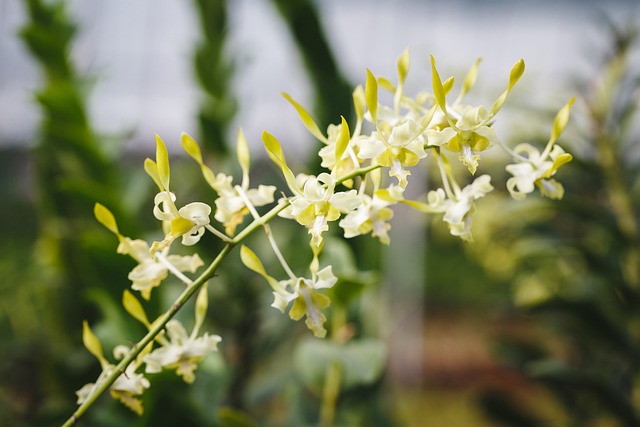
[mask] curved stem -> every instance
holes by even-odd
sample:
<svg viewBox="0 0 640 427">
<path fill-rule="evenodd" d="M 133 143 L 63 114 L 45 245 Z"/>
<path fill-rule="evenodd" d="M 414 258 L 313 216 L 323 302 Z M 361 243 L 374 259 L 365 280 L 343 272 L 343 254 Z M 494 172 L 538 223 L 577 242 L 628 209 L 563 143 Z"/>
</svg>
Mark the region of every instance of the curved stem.
<svg viewBox="0 0 640 427">
<path fill-rule="evenodd" d="M 335 362 L 328 365 L 325 375 L 325 382 L 323 390 L 322 404 L 320 411 L 320 425 L 323 427 L 329 427 L 334 425 L 337 400 L 339 396 L 342 373 L 341 365 L 339 362 Z"/>
<path fill-rule="evenodd" d="M 232 239 L 228 236 L 219 231 L 210 224 L 206 224 L 208 225 L 205 225 L 205 228 L 217 237 L 221 239 L 223 242 L 227 243 L 231 241 Z"/>
<path fill-rule="evenodd" d="M 268 224 L 263 225 L 264 231 L 266 235 L 274 253 L 285 271 L 290 279 L 296 280 L 296 276 L 293 272 L 288 264 L 285 259 L 280 250 Z M 259 215 L 255 208 L 248 197 L 245 191 L 241 187 L 237 186 L 235 188 L 237 192 L 243 200 L 255 220 L 259 220 Z"/>
<path fill-rule="evenodd" d="M 456 194 L 452 190 L 449 184 L 448 174 L 446 173 L 444 165 L 438 151 L 434 148 L 434 154 L 436 158 L 441 178 L 444 188 L 446 194 L 449 199 L 456 199 Z"/>
<path fill-rule="evenodd" d="M 529 159 L 517 153 L 499 139 L 497 139 L 497 145 L 510 155 L 515 160 L 522 162 L 529 162 Z"/>
<path fill-rule="evenodd" d="M 144 337 L 136 344 L 131 352 L 119 362 L 114 371 L 97 384 L 92 394 L 79 406 L 71 417 L 61 427 L 68 427 L 74 425 L 81 417 L 97 400 L 125 371 L 127 367 L 147 345 L 151 343 L 163 330 L 165 326 L 176 314 L 181 308 L 215 273 L 224 259 L 233 248 L 244 240 L 259 228 L 264 227 L 283 210 L 289 205 L 289 201 L 284 199 L 264 215 L 256 219 L 232 239 L 225 237 L 226 244 L 204 272 L 183 291 L 168 310 L 164 313 Z M 368 173 L 381 167 L 378 165 L 356 170 L 338 180 L 339 183 Z"/>
<path fill-rule="evenodd" d="M 356 177 L 365 175 L 377 169 L 381 168 L 381 165 L 377 164 L 366 167 L 358 169 L 347 174 L 338 179 L 336 184 L 341 184 L 346 181 L 347 181 Z"/>
<path fill-rule="evenodd" d="M 185 285 L 190 286 L 193 284 L 193 281 L 176 268 L 159 250 L 155 255 L 160 262 L 174 275 L 182 281 Z"/>
<path fill-rule="evenodd" d="M 339 361 L 335 361 L 327 367 L 325 374 L 325 380 L 322 395 L 322 399 L 320 411 L 320 426 L 325 427 L 333 426 L 335 422 L 337 402 L 340 395 L 340 391 L 343 374 L 343 366 Z M 332 318 L 332 327 L 331 333 L 333 342 L 337 344 L 345 343 L 340 336 L 341 329 L 345 326 L 347 321 L 345 308 L 340 305 L 336 305 Z"/>
<path fill-rule="evenodd" d="M 245 239 L 257 229 L 270 221 L 281 211 L 288 206 L 289 202 L 285 201 L 278 204 L 263 216 L 255 220 L 233 239 L 225 245 L 204 272 L 188 286 L 178 297 L 172 305 L 159 319 L 142 339 L 137 343 L 129 354 L 119 362 L 114 371 L 97 384 L 93 392 L 76 410 L 73 414 L 61 427 L 72 427 L 81 417 L 97 400 L 125 371 L 127 367 L 138 355 L 150 343 L 162 332 L 166 325 L 192 296 L 215 274 L 222 262 L 234 247 Z"/>
</svg>

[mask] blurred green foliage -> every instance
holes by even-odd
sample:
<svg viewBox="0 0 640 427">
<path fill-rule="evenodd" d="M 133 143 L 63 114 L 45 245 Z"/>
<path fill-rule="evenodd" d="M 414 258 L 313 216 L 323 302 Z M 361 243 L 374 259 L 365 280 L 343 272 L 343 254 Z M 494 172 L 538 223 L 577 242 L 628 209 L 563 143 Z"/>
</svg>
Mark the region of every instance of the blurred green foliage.
<svg viewBox="0 0 640 427">
<path fill-rule="evenodd" d="M 639 320 L 640 286 L 640 254 L 638 173 L 640 164 L 638 118 L 640 75 L 631 65 L 631 58 L 637 47 L 638 31 L 635 26 L 622 27 L 609 22 L 607 38 L 609 50 L 600 54 L 597 75 L 583 76 L 578 85 L 580 105 L 574 113 L 573 132 L 564 136 L 575 157 L 570 168 L 562 172 L 566 190 L 564 200 L 551 203 L 533 199 L 521 206 L 508 201 L 496 202 L 477 224 L 484 234 L 477 244 L 468 249 L 492 275 L 511 282 L 515 308 L 544 330 L 546 338 L 504 337 L 497 347 L 504 361 L 535 384 L 543 385 L 558 408 L 548 413 L 539 410 L 534 402 L 535 388 L 530 387 L 528 405 L 503 392 L 487 391 L 480 400 L 490 416 L 504 426 L 640 426 L 640 412 L 637 408 L 640 350 Z"/>
<path fill-rule="evenodd" d="M 140 159 L 127 160 L 114 139 L 96 134 L 87 111 L 86 97 L 95 82 L 77 72 L 70 53 L 76 32 L 64 1 L 24 0 L 28 18 L 19 35 L 40 68 L 43 81 L 34 98 L 43 112 L 38 140 L 31 149 L 3 153 L 3 193 L 3 248 L 1 296 L 0 331 L 3 342 L 0 370 L 0 425 L 13 426 L 59 424 L 73 412 L 76 389 L 96 378 L 100 367 L 81 344 L 80 322 L 87 318 L 108 352 L 117 344 L 136 341 L 145 331 L 122 311 L 120 302 L 133 261 L 114 253 L 118 242 L 93 219 L 93 204 L 100 201 L 116 215 L 120 229 L 133 239 L 152 232 L 143 225 L 149 218 L 147 206 L 153 197 L 153 186 L 142 171 Z M 189 387 L 173 374 L 154 374 L 151 389 L 144 395 L 145 415 L 138 417 L 106 397 L 79 424 L 101 426 L 140 425 L 240 426 L 255 425 L 313 425 L 322 399 L 303 379 L 314 366 L 307 364 L 292 370 L 292 353 L 305 331 L 269 307 L 269 289 L 241 266 L 231 263 L 210 288 L 211 308 L 207 328 L 226 337 L 221 353 L 209 358 L 199 370 L 197 382 Z M 237 108 L 230 84 L 234 69 L 232 54 L 226 50 L 227 3 L 221 0 L 200 0 L 192 3 L 200 21 L 201 38 L 194 51 L 194 71 L 201 88 L 200 129 L 206 156 L 218 165 L 235 165 L 235 159 L 228 159 L 228 126 Z M 350 110 L 350 89 L 339 74 L 312 3 L 277 2 L 305 58 L 321 59 L 322 63 L 309 66 L 324 122 Z M 364 313 L 358 309 L 357 296 L 371 287 L 371 277 L 359 278 L 351 248 L 343 245 L 340 266 L 335 270 L 345 284 L 335 302 L 345 322 L 357 322 Z M 379 362 L 361 378 L 356 378 L 358 392 L 340 397 L 336 420 L 365 419 L 372 409 L 365 404 L 379 392 L 383 365 Z M 173 174 L 182 177 L 175 190 L 193 197 L 213 198 L 201 182 L 197 168 L 176 158 Z M 307 266 L 309 260 L 298 248 L 306 245 L 306 237 L 286 225 L 276 231 L 288 244 L 283 250 L 294 268 Z M 365 356 L 368 350 L 379 355 L 381 345 L 369 338 L 358 351 L 357 338 L 343 352 L 341 343 L 331 344 L 339 362 Z M 170 288 L 159 292 L 160 297 L 146 304 L 147 311 L 158 313 L 175 295 Z M 256 179 L 261 182 L 279 180 L 270 168 L 255 165 Z M 215 254 L 219 243 L 205 240 L 202 258 Z M 376 422 L 366 425 L 387 425 L 376 408 Z M 308 54 L 319 46 L 321 55 Z"/>
<path fill-rule="evenodd" d="M 199 116 L 201 132 L 200 142 L 204 146 L 206 151 L 223 156 L 227 154 L 229 145 L 227 139 L 228 127 L 235 113 L 237 106 L 231 90 L 232 77 L 234 69 L 232 54 L 225 49 L 225 44 L 227 32 L 227 0 L 195 0 L 195 4 L 201 27 L 201 38 L 195 50 L 194 61 L 195 74 L 202 90 L 202 98 Z"/>
<path fill-rule="evenodd" d="M 315 112 L 320 129 L 325 129 L 329 124 L 338 123 L 340 114 L 345 115 L 352 111 L 351 84 L 346 81 L 335 59 L 328 41 L 325 35 L 317 8 L 312 0 L 273 0 L 290 31 L 305 65 L 314 89 L 313 99 L 316 100 Z"/>
<path fill-rule="evenodd" d="M 502 194 L 485 202 L 474 227 L 477 243 L 463 245 L 433 227 L 427 252 L 427 304 L 454 312 L 478 307 L 487 312 L 503 310 L 525 317 L 546 331 L 545 340 L 517 337 L 499 342 L 499 355 L 516 371 L 547 388 L 559 407 L 552 413 L 536 411 L 498 390 L 485 393 L 481 400 L 489 416 L 505 426 L 551 426 L 640 425 L 636 407 L 639 351 L 640 239 L 638 228 L 638 85 L 640 76 L 627 65 L 637 34 L 611 26 L 611 49 L 602 62 L 602 75 L 586 79 L 580 87 L 583 109 L 574 111 L 573 163 L 562 171 L 566 189 L 565 201 L 549 203 L 535 198 L 514 203 Z M 139 338 L 144 329 L 121 310 L 120 301 L 133 262 L 115 253 L 117 242 L 94 221 L 92 210 L 97 201 L 115 213 L 122 231 L 134 238 L 152 233 L 145 227 L 154 190 L 138 163 L 132 165 L 107 137 L 95 134 L 85 100 L 93 82 L 78 73 L 69 54 L 76 32 L 63 1 L 23 0 L 28 19 L 19 34 L 41 70 L 42 81 L 34 99 L 43 113 L 38 140 L 30 149 L 4 150 L 0 159 L 1 232 L 0 287 L 0 426 L 54 425 L 62 422 L 74 409 L 74 391 L 97 377 L 99 366 L 81 344 L 80 322 L 87 318 L 107 348 Z M 333 392 L 335 425 L 397 426 L 392 391 L 385 382 L 386 352 L 375 325 L 378 313 L 369 311 L 362 297 L 378 293 L 375 283 L 380 270 L 380 250 L 365 237 L 331 242 L 333 250 L 327 254 L 340 282 L 333 290 L 329 341 L 310 339 L 303 325 L 296 324 L 269 307 L 271 295 L 261 279 L 233 262 L 211 283 L 207 329 L 224 337 L 221 353 L 207 358 L 194 385 L 186 385 L 173 374 L 155 374 L 145 399 L 145 414 L 139 418 L 108 398 L 103 399 L 81 424 L 93 426 L 148 425 L 224 426 L 312 426 L 329 410 L 321 405 Z M 229 158 L 228 128 L 238 106 L 230 87 L 235 67 L 233 54 L 226 50 L 228 2 L 221 0 L 197 0 L 191 4 L 199 17 L 201 37 L 194 49 L 194 75 L 200 85 L 200 134 L 208 159 L 231 169 L 236 161 Z M 351 88 L 341 74 L 323 30 L 316 7 L 312 1 L 273 0 L 299 50 L 314 89 L 315 115 L 323 128 L 351 110 Z M 307 237 L 289 224 L 272 224 L 293 269 L 306 269 L 310 255 L 299 249 L 307 246 Z M 172 158 L 177 191 L 190 197 L 213 199 L 192 164 Z M 280 179 L 270 166 L 255 164 L 253 182 L 276 182 Z M 145 307 L 156 314 L 172 299 L 175 290 L 165 289 Z M 203 260 L 216 252 L 219 244 L 212 239 L 203 241 Z M 331 372 L 344 374 L 336 391 L 327 385 Z M 259 238 L 249 244 L 258 251 L 267 247 Z M 537 387 L 525 390 L 537 397 Z M 516 305 L 510 303 L 509 285 Z"/>
</svg>

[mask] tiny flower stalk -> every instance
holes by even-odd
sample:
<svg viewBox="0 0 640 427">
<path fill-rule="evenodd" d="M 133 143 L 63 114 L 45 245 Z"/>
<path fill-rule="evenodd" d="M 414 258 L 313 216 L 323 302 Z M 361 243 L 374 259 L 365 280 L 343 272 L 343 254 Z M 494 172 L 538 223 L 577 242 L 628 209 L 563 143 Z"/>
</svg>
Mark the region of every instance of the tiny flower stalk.
<svg viewBox="0 0 640 427">
<path fill-rule="evenodd" d="M 335 424 L 337 405 L 341 390 L 344 377 L 344 365 L 340 360 L 335 360 L 327 366 L 324 378 L 324 382 L 322 390 L 320 413 L 319 418 L 321 427 L 329 427 Z M 347 344 L 352 337 L 353 332 L 348 330 L 346 307 L 338 302 L 332 309 L 331 330 L 331 334 L 330 339 L 336 344 L 341 346 Z"/>
<path fill-rule="evenodd" d="M 561 198 L 565 189 L 553 178 L 559 168 L 573 158 L 556 143 L 568 122 L 572 99 L 557 114 L 548 143 L 542 151 L 530 144 L 511 145 L 499 140 L 492 126 L 507 97 L 524 72 L 524 61 L 518 61 L 511 70 L 507 88 L 489 107 L 461 104 L 476 82 L 480 60 L 470 68 L 452 105 L 445 100 L 456 84 L 453 77 L 442 81 L 431 56 L 432 94 L 423 92 L 413 97 L 405 93 L 407 76 L 410 68 L 409 51 L 402 52 L 396 64 L 397 80 L 395 84 L 367 69 L 365 86 L 357 86 L 353 92 L 355 123 L 351 126 L 343 116 L 323 133 L 307 110 L 287 94 L 282 94 L 296 111 L 306 129 L 324 145 L 318 152 L 324 171 L 316 175 L 294 174 L 288 164 L 278 138 L 264 130 L 262 140 L 267 154 L 283 175 L 289 195 L 270 184 L 251 188 L 249 147 L 241 129 L 237 134 L 236 153 L 242 176 L 235 184 L 233 176 L 211 170 L 197 142 L 184 132 L 181 137 L 182 149 L 193 159 L 213 193 L 208 200 L 178 205 L 179 196 L 171 191 L 171 173 L 168 150 L 157 134 L 155 160 L 145 159 L 144 169 L 158 188 L 152 211 L 164 237 L 151 243 L 122 234 L 112 213 L 103 205 L 95 204 L 95 218 L 118 239 L 117 253 L 131 256 L 138 264 L 130 271 L 131 290 L 123 292 L 123 309 L 147 328 L 149 332 L 132 347 L 114 349 L 115 365 L 104 356 L 100 343 L 85 322 L 82 338 L 89 352 L 97 358 L 103 370 L 98 379 L 78 390 L 78 409 L 64 425 L 71 426 L 106 390 L 135 412 L 142 413 L 142 394 L 150 385 L 147 375 L 170 369 L 187 382 L 193 382 L 198 364 L 222 342 L 220 336 L 201 332 L 208 306 L 207 282 L 211 280 L 236 245 L 241 245 L 240 260 L 248 269 L 263 277 L 272 290 L 272 306 L 296 321 L 304 318 L 307 328 L 318 338 L 327 336 L 327 309 L 331 303 L 327 290 L 339 285 L 332 266 L 319 263 L 326 243 L 323 234 L 336 227 L 347 239 L 368 234 L 386 245 L 391 244 L 391 223 L 396 205 L 403 204 L 425 213 L 440 215 L 452 234 L 470 242 L 477 201 L 494 189 L 489 173 L 476 175 L 483 153 L 494 146 L 505 150 L 514 160 L 506 169 L 512 176 L 505 185 L 513 199 L 522 199 L 537 187 L 543 196 Z M 269 225 L 276 217 L 296 221 L 308 234 L 312 258 L 306 276 L 299 276 L 288 264 Z M 340 365 L 332 365 L 327 369 L 321 416 L 323 426 L 333 424 L 343 373 Z M 246 246 L 245 240 L 261 228 L 286 276 L 280 280 L 273 278 L 256 254 Z M 151 321 L 138 298 L 149 301 L 157 287 L 170 285 L 172 277 L 184 289 L 164 312 Z M 436 179 L 425 196 L 409 199 L 407 189 L 412 184 L 411 167 L 431 168 Z M 206 236 L 220 241 L 223 247 L 203 271 L 204 263 L 195 251 L 185 255 L 175 253 L 192 250 Z M 194 325 L 190 333 L 174 316 L 192 297 L 196 297 Z M 339 316 L 330 329 L 336 338 L 346 307 L 333 307 Z M 392 105 L 384 105 L 378 93 L 380 89 L 393 94 Z M 452 152 L 463 164 L 449 162 Z M 465 178 L 453 168 L 460 167 Z"/>
</svg>

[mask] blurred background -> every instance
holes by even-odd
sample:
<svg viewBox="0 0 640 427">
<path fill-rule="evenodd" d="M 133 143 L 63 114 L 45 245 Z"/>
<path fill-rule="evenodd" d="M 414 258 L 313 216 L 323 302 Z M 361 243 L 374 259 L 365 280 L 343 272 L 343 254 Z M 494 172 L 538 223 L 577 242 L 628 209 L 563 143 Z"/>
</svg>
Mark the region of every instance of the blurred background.
<svg viewBox="0 0 640 427">
<path fill-rule="evenodd" d="M 219 354 L 207 358 L 190 387 L 172 373 L 154 375 L 141 418 L 104 396 L 79 425 L 320 426 L 325 371 L 338 359 L 345 371 L 331 426 L 640 426 L 638 377 L 640 357 L 639 115 L 640 61 L 638 45 L 639 6 L 637 1 L 505 1 L 223 0 L 107 2 L 0 0 L 0 426 L 60 425 L 75 409 L 75 391 L 98 376 L 99 364 L 81 345 L 81 323 L 88 319 L 108 354 L 115 345 L 138 340 L 145 331 L 120 308 L 132 261 L 115 253 L 117 241 L 93 219 L 93 204 L 100 201 L 115 213 L 122 232 L 134 238 L 151 238 L 158 232 L 150 211 L 155 188 L 141 168 L 144 157 L 153 155 L 155 132 L 170 146 L 176 191 L 188 200 L 213 200 L 195 167 L 180 154 L 179 137 L 184 130 L 200 142 L 214 171 L 237 172 L 233 144 L 240 125 L 253 149 L 254 183 L 282 183 L 278 173 L 264 158 L 259 134 L 266 129 L 281 141 L 294 170 L 317 171 L 317 145 L 280 92 L 286 92 L 311 110 L 322 128 L 352 114 L 351 91 L 365 80 L 365 68 L 394 80 L 396 58 L 409 47 L 412 63 L 406 92 L 430 91 L 429 54 L 435 55 L 441 73 L 461 79 L 478 56 L 483 59 L 471 101 L 488 104 L 504 89 L 510 67 L 521 57 L 528 66 L 496 124 L 500 137 L 511 146 L 523 142 L 546 144 L 555 112 L 572 96 L 577 96 L 570 123 L 560 142 L 575 158 L 558 173 L 567 190 L 563 201 L 548 201 L 536 196 L 514 203 L 500 183 L 492 197 L 480 201 L 474 226 L 475 243 L 457 242 L 438 218 L 426 219 L 406 209 L 397 212 L 388 249 L 366 236 L 345 242 L 335 237 L 326 256 L 341 279 L 333 298 L 331 334 L 348 331 L 348 342 L 312 340 L 304 327 L 271 310 L 267 286 L 232 259 L 211 288 L 207 330 L 223 336 Z M 307 234 L 285 224 L 273 224 L 293 267 L 303 275 L 310 259 L 296 248 L 306 245 Z M 179 290 L 166 287 L 144 307 L 158 315 Z M 505 182 L 504 158 L 497 155 L 481 167 Z M 206 240 L 199 252 L 205 261 L 220 247 Z M 433 177 L 425 174 L 417 193 L 428 190 Z M 250 245 L 265 249 L 259 237 Z"/>
</svg>

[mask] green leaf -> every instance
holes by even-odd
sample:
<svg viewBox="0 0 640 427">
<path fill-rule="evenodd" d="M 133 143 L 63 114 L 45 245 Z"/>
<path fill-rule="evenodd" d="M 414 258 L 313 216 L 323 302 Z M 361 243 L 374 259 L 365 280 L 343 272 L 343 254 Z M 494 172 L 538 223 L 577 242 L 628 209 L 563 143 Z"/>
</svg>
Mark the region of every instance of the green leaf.
<svg viewBox="0 0 640 427">
<path fill-rule="evenodd" d="M 570 114 L 570 110 L 575 100 L 575 97 L 572 97 L 569 101 L 557 114 L 555 118 L 552 131 L 550 140 L 550 144 L 555 143 L 566 126 L 568 122 Z"/>
<path fill-rule="evenodd" d="M 508 95 L 508 91 L 505 91 L 498 97 L 492 106 L 489 113 L 489 117 L 492 117 L 496 115 L 502 107 Z"/>
<path fill-rule="evenodd" d="M 210 168 L 203 164 L 201 164 L 201 171 L 205 179 L 210 187 L 217 191 L 217 187 L 215 174 L 213 172 Z"/>
<path fill-rule="evenodd" d="M 129 290 L 125 290 L 123 293 L 122 303 L 125 309 L 130 315 L 148 328 L 150 327 L 150 323 L 143 307 L 139 301 Z"/>
<path fill-rule="evenodd" d="M 425 115 L 420 119 L 420 126 L 424 129 L 426 129 L 432 120 L 438 106 L 434 105 L 433 107 L 429 109 Z"/>
<path fill-rule="evenodd" d="M 492 106 L 489 113 L 489 117 L 493 117 L 502 107 L 507 98 L 508 95 L 513 87 L 517 82 L 523 74 L 525 69 L 525 63 L 521 58 L 511 69 L 509 82 L 507 90 L 502 93 L 496 100 Z"/>
<path fill-rule="evenodd" d="M 208 307 L 208 282 L 205 282 L 198 293 L 196 300 L 195 307 L 195 322 L 194 331 L 197 332 L 202 325 L 204 321 Z"/>
<path fill-rule="evenodd" d="M 341 364 L 342 355 L 340 346 L 336 342 L 320 339 L 306 338 L 296 346 L 293 358 L 294 370 L 297 376 L 306 387 L 313 392 L 320 393 L 323 388 L 327 369 L 333 364 L 337 363 Z"/>
<path fill-rule="evenodd" d="M 113 233 L 120 237 L 120 235 L 114 215 L 110 212 L 108 208 L 97 202 L 94 206 L 94 215 L 97 220 L 105 227 Z"/>
<path fill-rule="evenodd" d="M 158 187 L 160 191 L 164 191 L 158 172 L 157 164 L 151 158 L 146 158 L 144 162 L 144 168 L 145 172 L 149 175 Z"/>
<path fill-rule="evenodd" d="M 217 417 L 221 427 L 254 427 L 257 425 L 256 421 L 252 419 L 249 415 L 236 409 L 228 407 L 224 407 L 219 409 L 217 413 Z"/>
<path fill-rule="evenodd" d="M 242 170 L 243 176 L 243 186 L 248 184 L 250 165 L 250 153 L 247 141 L 243 132 L 241 128 L 238 130 L 237 141 L 237 156 L 239 164 Z"/>
<path fill-rule="evenodd" d="M 552 167 L 547 170 L 547 172 L 542 175 L 541 178 L 549 178 L 563 165 L 572 161 L 573 157 L 570 153 L 563 153 L 554 160 Z"/>
<path fill-rule="evenodd" d="M 382 375 L 386 366 L 387 356 L 387 350 L 384 342 L 373 339 L 363 339 L 352 341 L 345 345 L 344 352 L 345 369 L 344 384 L 344 388 L 347 389 L 362 385 L 368 385 L 377 381 Z"/>
<path fill-rule="evenodd" d="M 508 90 L 511 90 L 512 88 L 522 76 L 525 70 L 525 64 L 523 59 L 521 59 L 511 68 L 509 83 Z"/>
<path fill-rule="evenodd" d="M 472 89 L 476 82 L 479 66 L 482 60 L 478 58 L 473 65 L 465 77 L 462 85 L 461 92 L 458 99 L 461 99 Z"/>
<path fill-rule="evenodd" d="M 298 113 L 305 126 L 315 138 L 326 143 L 327 139 L 320 130 L 318 126 L 306 109 L 302 105 L 297 102 L 286 93 L 282 91 L 282 95 L 294 106 Z"/>
<path fill-rule="evenodd" d="M 342 121 L 339 133 L 337 137 L 335 151 L 335 155 L 336 163 L 340 161 L 343 155 L 347 148 L 351 138 L 349 127 L 344 117 L 340 116 Z"/>
<path fill-rule="evenodd" d="M 216 189 L 215 176 L 213 172 L 209 167 L 204 164 L 200 148 L 196 141 L 192 137 L 185 133 L 182 133 L 181 138 L 181 143 L 183 148 L 186 153 L 198 163 L 201 169 L 203 176 L 211 188 Z M 162 184 L 157 184 L 160 186 Z"/>
<path fill-rule="evenodd" d="M 169 158 L 167 149 L 161 138 L 156 134 L 156 162 L 159 180 L 160 180 L 162 190 L 169 190 L 170 176 Z"/>
<path fill-rule="evenodd" d="M 82 335 L 83 342 L 88 351 L 98 359 L 103 369 L 109 364 L 107 360 L 104 357 L 101 344 L 97 338 L 91 330 L 87 321 L 83 321 L 83 337 Z"/>
<path fill-rule="evenodd" d="M 240 251 L 240 255 L 242 263 L 248 268 L 253 271 L 257 273 L 267 280 L 270 286 L 275 290 L 281 289 L 277 281 L 272 276 L 268 275 L 263 265 L 260 260 L 254 252 L 246 246 L 242 244 Z"/>
<path fill-rule="evenodd" d="M 332 249 L 321 253 L 321 261 L 322 265 L 331 265 L 333 273 L 338 276 L 352 276 L 364 273 L 358 269 L 354 251 L 350 244 L 343 238 L 335 236 L 325 236 L 324 243 Z M 331 290 L 335 290 L 340 286 L 334 286 Z"/>
<path fill-rule="evenodd" d="M 302 194 L 298 186 L 297 182 L 293 173 L 287 165 L 286 161 L 279 142 L 274 136 L 265 131 L 262 134 L 263 141 L 268 155 L 281 169 L 288 185 L 292 192 L 293 192 L 297 195 Z"/>
<path fill-rule="evenodd" d="M 397 66 L 398 78 L 399 86 L 402 86 L 407 77 L 410 65 L 410 60 L 409 49 L 404 49 L 406 50 L 402 53 L 397 62 Z"/>
<path fill-rule="evenodd" d="M 345 344 L 324 340 L 309 338 L 300 343 L 296 349 L 294 356 L 294 370 L 306 387 L 315 392 L 319 392 L 323 389 L 326 373 L 331 366 L 338 365 L 342 373 L 342 389 L 347 390 L 358 386 L 369 385 L 377 381 L 383 374 L 387 359 L 387 352 L 385 344 L 381 341 L 373 339 L 354 340 Z"/>
<path fill-rule="evenodd" d="M 375 280 L 374 274 L 365 272 L 362 272 L 356 275 L 346 277 L 338 276 L 339 280 L 337 285 L 327 291 L 327 294 L 332 302 L 345 306 L 361 297 L 364 292 L 369 288 L 371 283 L 376 283 Z"/>
<path fill-rule="evenodd" d="M 367 75 L 365 87 L 365 91 L 366 103 L 374 123 L 377 123 L 378 94 L 378 85 L 375 77 L 369 69 L 366 69 Z"/>
<path fill-rule="evenodd" d="M 437 103 L 443 111 L 446 111 L 446 104 L 445 91 L 440 77 L 435 65 L 435 58 L 431 55 L 430 57 L 432 69 L 432 84 L 434 93 Z"/>
<path fill-rule="evenodd" d="M 385 90 L 391 93 L 395 93 L 396 92 L 396 88 L 392 82 L 387 79 L 383 77 L 379 77 L 378 79 L 377 77 L 377 83 L 379 87 L 379 89 Z"/>
<path fill-rule="evenodd" d="M 364 291 L 371 286 L 377 283 L 377 276 L 375 272 L 371 271 L 362 271 L 358 269 L 353 250 L 348 243 L 344 239 L 333 236 L 327 236 L 324 240 L 325 245 L 332 249 L 329 251 L 323 251 L 321 260 L 323 265 L 331 265 L 333 272 L 339 280 L 337 284 L 331 288 L 325 291 L 332 301 L 346 307 L 350 302 L 361 296 Z"/>
<path fill-rule="evenodd" d="M 453 76 L 451 77 L 449 77 L 443 84 L 443 90 L 445 95 L 446 95 L 452 90 L 455 80 Z"/>
<path fill-rule="evenodd" d="M 278 140 L 272 135 L 264 130 L 262 135 L 264 144 L 268 155 L 272 161 L 282 168 L 282 164 L 286 166 L 286 161 L 284 157 L 281 146 Z"/>
<path fill-rule="evenodd" d="M 200 148 L 196 141 L 189 135 L 183 132 L 181 135 L 181 143 L 183 150 L 199 164 L 202 164 L 203 162 Z"/>
<path fill-rule="evenodd" d="M 362 120 L 366 106 L 366 98 L 364 90 L 362 86 L 358 85 L 354 90 L 352 96 L 354 104 L 354 109 L 356 114 L 356 118 L 358 121 Z"/>
</svg>

